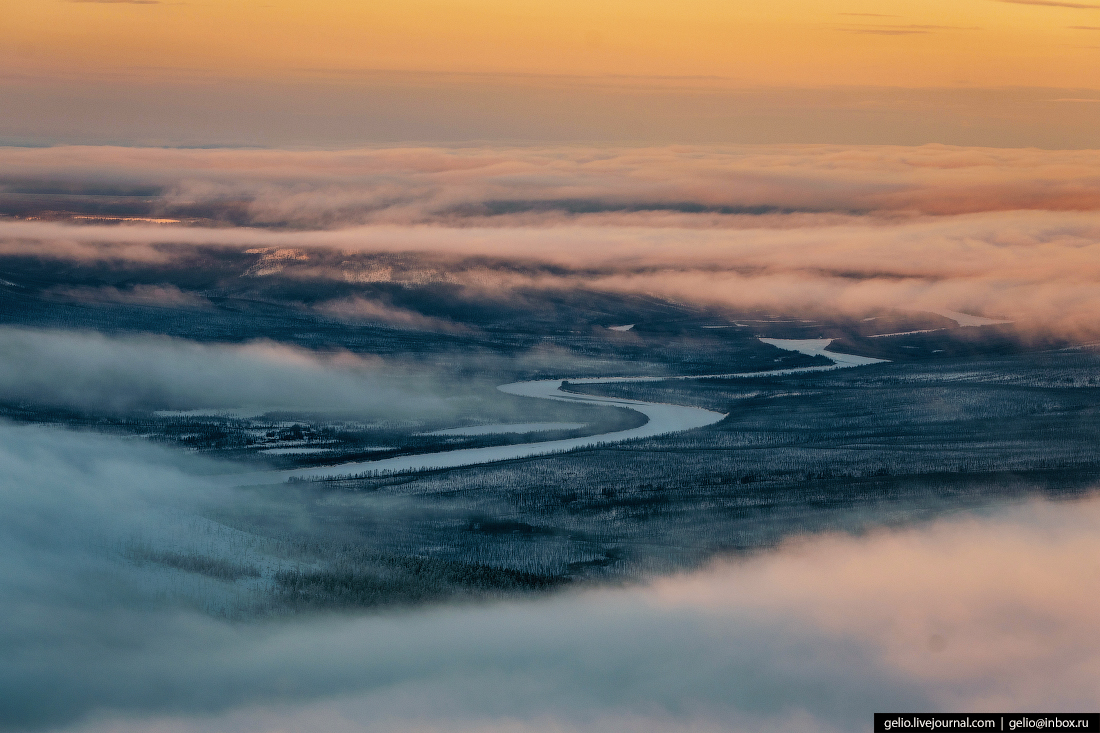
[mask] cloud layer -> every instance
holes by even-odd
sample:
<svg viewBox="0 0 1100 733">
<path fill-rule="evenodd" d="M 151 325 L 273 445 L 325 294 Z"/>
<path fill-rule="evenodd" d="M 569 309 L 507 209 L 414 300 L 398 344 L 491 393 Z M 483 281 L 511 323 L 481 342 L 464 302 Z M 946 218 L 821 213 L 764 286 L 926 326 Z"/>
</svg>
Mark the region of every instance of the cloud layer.
<svg viewBox="0 0 1100 733">
<path fill-rule="evenodd" d="M 1094 709 L 1100 700 L 1100 649 L 1094 633 L 1100 505 L 1095 499 L 1071 504 L 1028 504 L 984 516 L 964 515 L 913 529 L 803 540 L 759 556 L 639 587 L 575 593 L 521 603 L 444 607 L 414 613 L 302 617 L 295 620 L 235 625 L 151 602 L 117 565 L 112 571 L 101 548 L 158 525 L 166 508 L 188 512 L 219 500 L 180 458 L 137 444 L 58 431 L 0 426 L 0 522 L 4 559 L 0 566 L 0 610 L 6 620 L 0 634 L 0 728 L 11 730 L 309 731 L 500 730 L 846 731 L 866 726 L 872 712 L 893 709 L 953 710 Z"/>
<path fill-rule="evenodd" d="M 950 309 L 1007 318 L 1036 329 L 1073 333 L 1092 329 L 1100 312 L 1100 223 L 1100 154 L 1094 151 L 1001 150 L 928 146 L 922 148 L 787 146 L 774 147 L 622 149 L 386 149 L 326 152 L 73 148 L 0 151 L 6 178 L 5 206 L 38 202 L 37 220 L 0 221 L 0 254 L 153 265 L 175 261 L 196 247 L 223 247 L 256 253 L 247 274 L 410 285 L 445 282 L 503 296 L 520 288 L 589 288 L 743 307 L 834 309 L 855 312 L 886 307 Z M 416 273 L 397 276 L 377 256 L 405 253 L 435 258 Z M 103 224 L 125 201 L 132 219 L 176 218 L 191 225 Z M 384 308 L 367 300 L 334 302 L 328 309 L 350 316 Z M 96 209 L 103 222 L 78 224 L 72 212 Z M 386 313 L 394 322 L 417 322 L 416 314 Z M 114 299 L 146 297 L 151 294 L 119 290 Z"/>
<path fill-rule="evenodd" d="M 136 149 L 108 147 L 0 148 L 5 203 L 51 201 L 50 196 L 88 196 L 104 205 L 123 197 L 129 206 L 148 205 L 150 214 L 228 217 L 241 223 L 306 227 L 391 223 L 452 223 L 484 217 L 524 223 L 613 214 L 727 214 L 725 219 L 686 217 L 656 220 L 724 226 L 737 225 L 728 215 L 780 213 L 841 214 L 958 214 L 1021 209 L 1094 210 L 1100 205 L 1100 152 L 1084 150 L 1056 151 L 993 148 L 791 145 L 645 148 L 392 148 L 338 151 Z"/>
<path fill-rule="evenodd" d="M 423 370 L 400 377 L 400 370 L 379 360 L 345 353 L 321 354 L 263 341 L 240 345 L 207 344 L 156 336 L 106 336 L 99 333 L 0 328 L 0 399 L 95 410 L 117 411 L 171 409 L 176 410 L 242 408 L 265 410 L 283 409 L 390 419 L 444 414 L 449 411 L 442 397 L 433 396 L 433 376 Z"/>
</svg>

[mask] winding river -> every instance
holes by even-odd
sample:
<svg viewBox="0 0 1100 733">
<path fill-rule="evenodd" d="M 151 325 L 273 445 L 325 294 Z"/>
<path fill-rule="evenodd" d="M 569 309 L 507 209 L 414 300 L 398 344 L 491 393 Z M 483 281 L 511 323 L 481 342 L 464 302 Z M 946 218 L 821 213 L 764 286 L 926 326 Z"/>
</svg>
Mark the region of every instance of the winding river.
<svg viewBox="0 0 1100 733">
<path fill-rule="evenodd" d="M 234 484 L 282 482 L 292 478 L 326 478 L 354 475 L 377 471 L 399 471 L 453 468 L 548 454 L 695 429 L 716 423 L 725 418 L 726 414 L 696 407 L 576 394 L 562 391 L 563 384 L 595 384 L 724 378 L 745 378 L 825 371 L 876 363 L 884 360 L 825 351 L 831 339 L 794 340 L 760 339 L 781 349 L 828 357 L 835 363 L 830 365 L 752 372 L 684 376 L 636 377 L 599 377 L 527 381 L 501 385 L 497 389 L 510 395 L 629 408 L 647 416 L 647 422 L 636 428 L 581 437 L 502 446 L 462 449 L 283 471 L 267 471 L 223 477 Z"/>
</svg>

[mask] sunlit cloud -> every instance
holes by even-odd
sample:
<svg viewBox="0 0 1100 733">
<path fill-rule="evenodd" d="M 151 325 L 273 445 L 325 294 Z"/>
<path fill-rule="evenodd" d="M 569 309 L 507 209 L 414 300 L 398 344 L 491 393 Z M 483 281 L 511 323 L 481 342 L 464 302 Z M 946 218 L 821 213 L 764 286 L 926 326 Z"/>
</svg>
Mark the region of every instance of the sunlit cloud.
<svg viewBox="0 0 1100 733">
<path fill-rule="evenodd" d="M 1100 158 L 1095 151 L 1004 150 L 944 147 L 741 146 L 597 150 L 582 148 L 377 149 L 333 152 L 209 151 L 76 148 L 0 151 L 10 176 L 7 195 L 16 202 L 27 180 L 60 180 L 79 193 L 60 203 L 104 207 L 122 190 L 147 190 L 148 218 L 178 218 L 185 226 L 129 221 L 112 227 L 61 214 L 0 222 L 0 252 L 10 255 L 160 265 L 182 261 L 197 247 L 213 246 L 249 255 L 241 275 L 412 287 L 440 283 L 504 297 L 523 288 L 589 288 L 740 307 L 831 309 L 854 313 L 886 307 L 948 308 L 1017 321 L 1020 327 L 1066 333 L 1089 332 L 1100 310 L 1099 230 L 1094 212 L 1100 208 Z M 437 329 L 451 326 L 423 320 L 367 298 L 324 304 L 333 315 Z M 181 298 L 176 293 L 80 291 L 80 298 Z M 405 254 L 417 259 L 398 266 Z"/>
</svg>

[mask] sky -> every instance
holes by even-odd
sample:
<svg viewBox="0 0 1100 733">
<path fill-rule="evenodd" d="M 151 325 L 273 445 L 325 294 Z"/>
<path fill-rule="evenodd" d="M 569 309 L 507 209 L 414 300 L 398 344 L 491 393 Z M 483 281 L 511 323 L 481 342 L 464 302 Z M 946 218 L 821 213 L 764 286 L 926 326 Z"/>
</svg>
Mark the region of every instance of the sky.
<svg viewBox="0 0 1100 733">
<path fill-rule="evenodd" d="M 0 141 L 11 144 L 94 143 L 197 145 L 286 145 L 336 147 L 398 142 L 513 141 L 938 143 L 1059 148 L 1096 147 L 1100 117 L 1100 4 L 1065 0 L 918 0 L 911 2 L 855 0 L 692 0 L 688 2 L 437 0 L 394 2 L 231 0 L 217 3 L 161 0 L 29 0 L 7 3 L 0 26 L 0 85 L 6 98 Z"/>
<path fill-rule="evenodd" d="M 382 70 L 478 74 L 569 75 L 588 77 L 678 77 L 704 83 L 716 79 L 747 86 L 1049 87 L 1098 88 L 1100 5 L 1066 0 L 913 0 L 743 0 L 739 3 L 695 0 L 672 4 L 650 0 L 553 0 L 388 0 L 366 3 L 349 0 L 229 0 L 219 3 L 142 0 L 26 0 L 5 9 L 5 68 L 29 73 L 86 76 L 121 74 L 147 79 L 182 74 L 269 79 Z"/>
</svg>

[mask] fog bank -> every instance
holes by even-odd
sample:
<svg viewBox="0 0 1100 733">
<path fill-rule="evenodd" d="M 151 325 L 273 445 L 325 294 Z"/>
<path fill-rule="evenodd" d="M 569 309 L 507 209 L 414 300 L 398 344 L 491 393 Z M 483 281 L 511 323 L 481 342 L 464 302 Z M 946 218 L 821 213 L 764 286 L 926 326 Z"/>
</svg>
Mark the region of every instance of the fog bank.
<svg viewBox="0 0 1100 733">
<path fill-rule="evenodd" d="M 1100 155 L 1096 151 L 888 146 L 778 145 L 595 149 L 578 147 L 389 148 L 339 151 L 134 149 L 109 147 L 1 149 L 0 254 L 15 258 L 39 258 L 148 268 L 178 263 L 212 247 L 251 257 L 241 275 L 416 287 L 441 283 L 504 299 L 525 288 L 573 288 L 653 295 L 679 301 L 768 309 L 819 309 L 857 313 L 882 307 L 951 310 L 1018 322 L 1022 327 L 1071 334 L 1093 330 L 1100 307 L 1100 225 Z M 456 324 L 352 296 L 322 306 L 324 311 L 342 319 L 375 319 L 412 328 L 457 330 Z M 76 296 L 136 302 L 152 298 L 202 306 L 202 298 L 162 289 L 79 291 Z M 396 256 L 420 258 L 398 272 L 391 259 Z"/>
<path fill-rule="evenodd" d="M 0 726 L 7 730 L 162 731 L 630 730 L 845 731 L 865 726 L 874 710 L 1092 709 L 1100 700 L 1100 644 L 1093 642 L 1099 574 L 1100 505 L 1094 500 L 1060 504 L 1032 503 L 982 514 L 965 514 L 913 529 L 805 539 L 744 560 L 720 562 L 701 572 L 657 580 L 640 587 L 569 593 L 527 602 L 458 606 L 399 613 L 306 616 L 286 621 L 233 624 L 149 601 L 94 549 L 153 525 L 165 508 L 193 512 L 205 503 L 222 501 L 172 455 L 123 441 L 39 429 L 2 427 L 0 489 L 4 558 L 0 566 L 0 611 L 6 620 L 0 640 Z"/>
<path fill-rule="evenodd" d="M 248 408 L 262 411 L 283 409 L 393 419 L 446 413 L 450 409 L 441 397 L 433 395 L 433 377 L 427 370 L 405 371 L 378 358 L 341 352 L 320 353 L 265 341 L 237 344 L 202 343 L 153 335 L 110 336 L 94 332 L 0 328 L 0 398 L 93 410 L 123 411 L 134 410 L 221 408 Z"/>
</svg>

